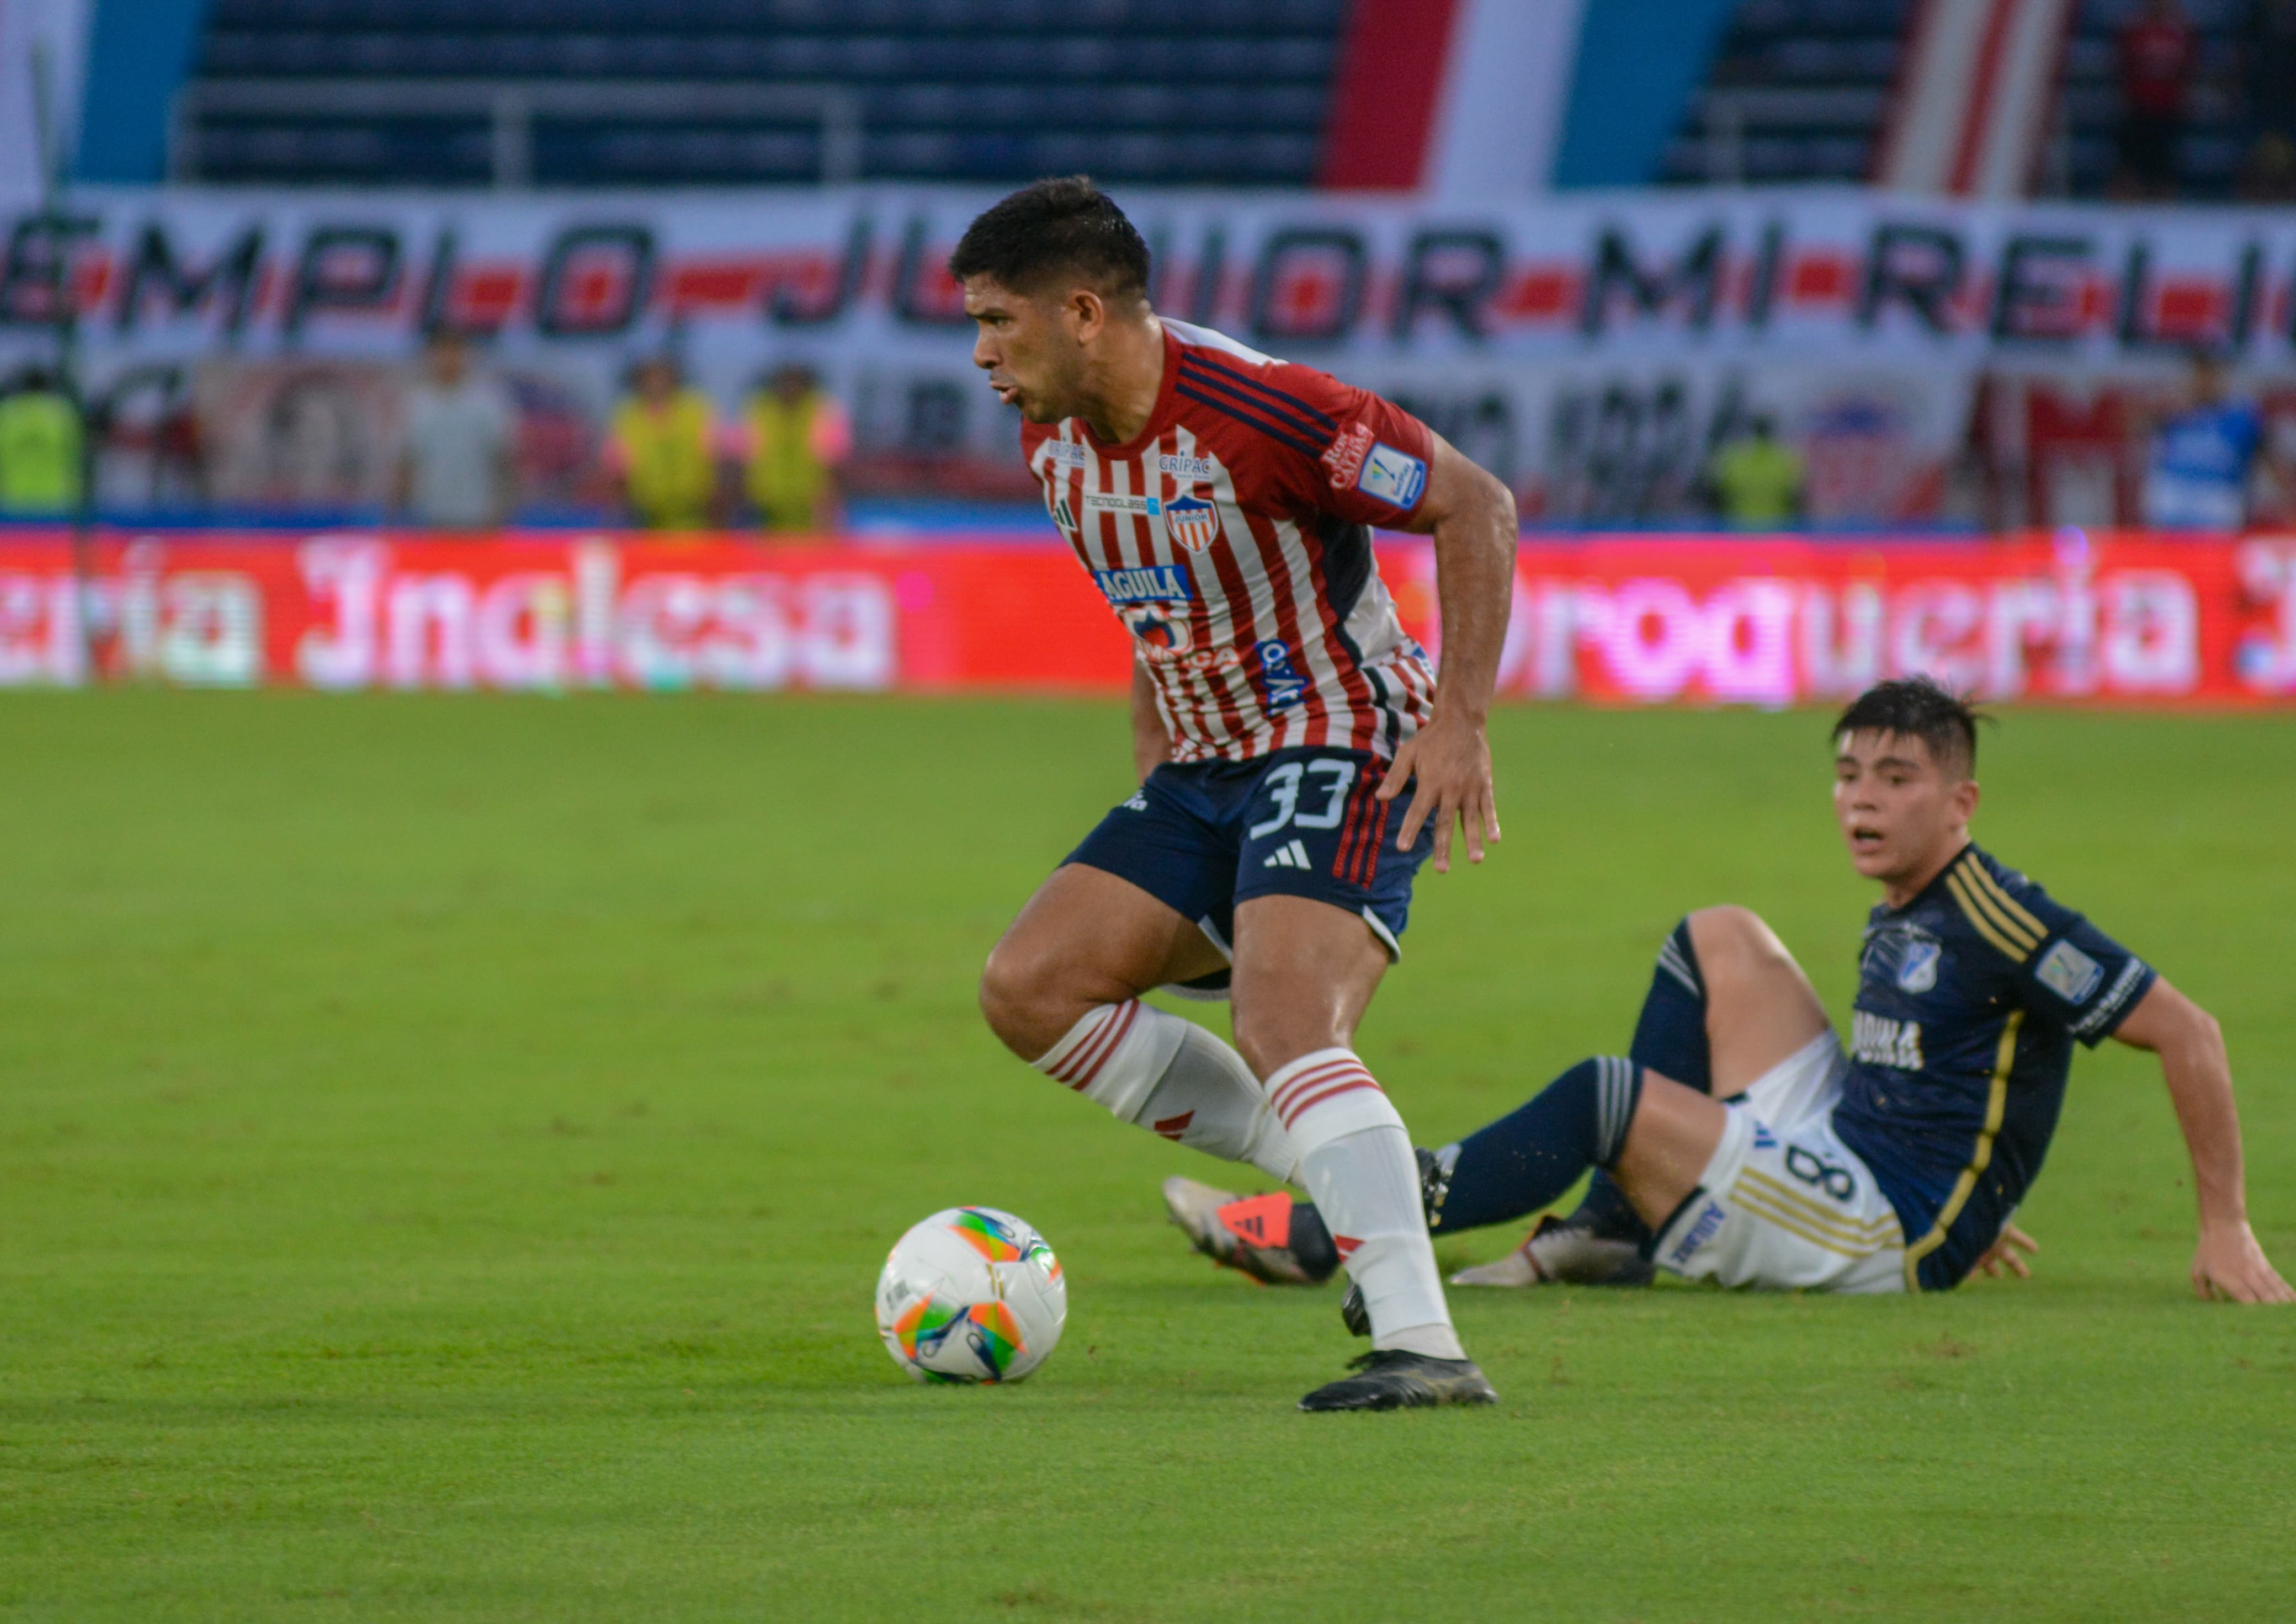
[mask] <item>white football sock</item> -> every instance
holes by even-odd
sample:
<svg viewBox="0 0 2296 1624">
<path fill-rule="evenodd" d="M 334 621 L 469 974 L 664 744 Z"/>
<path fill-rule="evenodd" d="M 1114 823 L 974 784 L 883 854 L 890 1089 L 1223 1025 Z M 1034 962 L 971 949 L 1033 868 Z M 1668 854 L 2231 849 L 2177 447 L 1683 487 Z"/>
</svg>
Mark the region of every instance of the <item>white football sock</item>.
<svg viewBox="0 0 2296 1624">
<path fill-rule="evenodd" d="M 1453 1330 L 1424 1221 L 1415 1159 L 1400 1117 L 1357 1055 L 1344 1047 L 1313 1052 L 1281 1068 L 1267 1079 L 1267 1094 L 1300 1155 L 1302 1179 L 1329 1228 L 1349 1273 L 1363 1292 L 1377 1350 L 1400 1349 L 1449 1360 L 1466 1357 Z"/>
<path fill-rule="evenodd" d="M 1222 1159 L 1250 1163 L 1279 1180 L 1298 1181 L 1298 1152 L 1250 1070 L 1234 1050 L 1211 1033 L 1186 1020 L 1134 1001 L 1095 1007 L 1052 1050 L 1034 1062 L 1036 1068 L 1104 1106 L 1119 1118 Z"/>
</svg>

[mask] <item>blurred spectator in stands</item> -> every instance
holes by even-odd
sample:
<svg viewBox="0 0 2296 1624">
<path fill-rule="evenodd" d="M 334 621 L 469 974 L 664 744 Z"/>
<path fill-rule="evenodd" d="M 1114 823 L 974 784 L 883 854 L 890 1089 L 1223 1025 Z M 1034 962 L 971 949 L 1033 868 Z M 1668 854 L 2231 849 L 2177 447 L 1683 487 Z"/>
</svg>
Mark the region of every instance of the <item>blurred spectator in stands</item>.
<svg viewBox="0 0 2296 1624">
<path fill-rule="evenodd" d="M 780 365 L 750 398 L 732 452 L 742 467 L 745 495 L 762 526 L 769 531 L 824 533 L 834 529 L 839 520 L 839 470 L 850 450 L 851 430 L 841 406 L 822 389 L 817 374 L 802 363 Z"/>
<path fill-rule="evenodd" d="M 2243 163 L 2235 192 L 2242 201 L 2269 204 L 2296 202 L 2296 141 L 2277 131 L 2267 131 L 2258 136 Z"/>
<path fill-rule="evenodd" d="M 511 511 L 514 488 L 515 414 L 507 397 L 496 384 L 472 373 L 466 340 L 442 328 L 433 332 L 426 344 L 423 374 L 406 396 L 404 443 L 395 484 L 395 506 L 411 523 L 432 529 L 476 529 L 500 526 Z"/>
<path fill-rule="evenodd" d="M 623 503 L 634 523 L 653 530 L 691 530 L 707 528 L 718 514 L 718 433 L 714 409 L 705 395 L 683 384 L 676 361 L 659 356 L 641 360 L 632 371 L 632 389 L 614 411 L 605 451 L 609 469 L 618 481 Z"/>
<path fill-rule="evenodd" d="M 2149 442 L 2143 498 L 2144 523 L 2154 528 L 2237 531 L 2245 525 L 2250 486 L 2262 435 L 2262 419 L 2254 403 L 2231 395 L 2223 362 L 2210 352 L 2194 353 L 2186 406 L 2157 425 Z"/>
<path fill-rule="evenodd" d="M 1797 521 L 1803 513 L 1808 469 L 1801 455 L 1777 437 L 1774 418 L 1767 413 L 1756 413 L 1749 421 L 1745 433 L 1718 447 L 1710 461 L 1706 475 L 1718 514 L 1730 527 L 1750 529 L 1775 528 Z"/>
<path fill-rule="evenodd" d="M 86 437 L 81 410 L 52 373 L 37 365 L 24 368 L 0 400 L 0 515 L 57 515 L 74 512 L 80 503 L 86 474 Z"/>
<path fill-rule="evenodd" d="M 2242 52 L 2249 112 L 2260 136 L 2279 136 L 2286 144 L 2296 144 L 2296 0 L 2252 0 Z"/>
<path fill-rule="evenodd" d="M 2185 124 L 2188 92 L 2196 54 L 2196 39 L 2177 0 L 2146 0 L 2138 14 L 2120 29 L 2117 42 L 2121 97 L 2121 120 L 2118 133 L 2118 166 L 2113 185 L 2115 193 L 2123 197 L 2166 199 L 2175 193 L 2178 170 L 2178 145 Z"/>
</svg>

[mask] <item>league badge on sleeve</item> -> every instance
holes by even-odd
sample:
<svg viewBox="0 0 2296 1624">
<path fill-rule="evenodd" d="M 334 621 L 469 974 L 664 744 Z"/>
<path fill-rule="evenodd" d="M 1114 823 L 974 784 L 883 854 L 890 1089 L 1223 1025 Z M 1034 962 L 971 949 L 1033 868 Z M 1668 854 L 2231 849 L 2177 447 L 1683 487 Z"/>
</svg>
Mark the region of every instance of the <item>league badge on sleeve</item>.
<svg viewBox="0 0 2296 1624">
<path fill-rule="evenodd" d="M 1425 462 L 1382 442 L 1374 443 L 1365 458 L 1356 483 L 1363 493 L 1402 509 L 1412 507 L 1424 489 L 1427 470 Z"/>
<path fill-rule="evenodd" d="M 1170 540 L 1192 552 L 1201 551 L 1218 538 L 1221 528 L 1218 506 L 1192 494 L 1184 494 L 1163 504 L 1163 513 Z"/>
<path fill-rule="evenodd" d="M 2038 980 L 2069 1004 L 2079 1005 L 2093 994 L 2103 979 L 2103 970 L 2096 961 L 2067 940 L 2059 940 L 2040 961 L 2036 972 Z"/>
</svg>

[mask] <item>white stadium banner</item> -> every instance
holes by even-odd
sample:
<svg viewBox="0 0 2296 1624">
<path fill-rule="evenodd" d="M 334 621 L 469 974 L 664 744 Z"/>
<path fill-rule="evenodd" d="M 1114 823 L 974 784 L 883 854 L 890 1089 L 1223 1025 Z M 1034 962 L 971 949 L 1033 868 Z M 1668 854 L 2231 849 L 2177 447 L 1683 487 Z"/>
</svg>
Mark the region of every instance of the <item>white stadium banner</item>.
<svg viewBox="0 0 2296 1624">
<path fill-rule="evenodd" d="M 1917 516 L 1964 432 L 1975 378 L 1985 368 L 2170 373 L 2195 344 L 2223 350 L 2258 369 L 2286 366 L 2296 310 L 2296 215 L 2285 210 L 2021 205 L 1914 199 L 1854 189 L 1576 194 L 1480 203 L 1350 195 L 1119 192 L 1155 251 L 1158 308 L 1397 396 L 1513 480 L 1538 511 L 1633 516 L 1649 495 L 1694 476 L 1718 428 L 1766 411 L 1814 452 L 1819 518 Z M 501 194 L 86 188 L 53 213 L 17 212 L 0 267 L 0 363 L 50 348 L 60 318 L 72 317 L 92 389 L 132 383 L 230 393 L 235 367 L 402 367 L 425 328 L 447 324 L 481 336 L 499 365 L 559 390 L 594 422 L 630 358 L 666 349 L 729 408 L 764 368 L 787 358 L 813 363 L 852 405 L 865 454 L 1012 471 L 1014 425 L 969 366 L 970 334 L 942 261 L 988 193 L 892 188 L 726 193 Z"/>
</svg>

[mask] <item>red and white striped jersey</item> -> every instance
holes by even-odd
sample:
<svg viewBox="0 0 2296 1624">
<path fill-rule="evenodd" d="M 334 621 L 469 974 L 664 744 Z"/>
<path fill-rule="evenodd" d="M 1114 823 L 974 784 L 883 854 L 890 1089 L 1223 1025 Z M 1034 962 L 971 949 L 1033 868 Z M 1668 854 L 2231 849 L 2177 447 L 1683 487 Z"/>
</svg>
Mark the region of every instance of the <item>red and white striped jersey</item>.
<svg viewBox="0 0 2296 1624">
<path fill-rule="evenodd" d="M 1128 444 L 1109 445 L 1079 418 L 1023 426 L 1022 448 L 1054 521 L 1129 631 L 1151 673 L 1177 760 L 1248 759 L 1281 748 L 1311 745 L 1358 749 L 1389 759 L 1428 717 L 1436 678 L 1424 651 L 1404 632 L 1372 555 L 1370 525 L 1403 521 L 1418 508 L 1426 487 L 1433 439 L 1424 424 L 1380 398 L 1309 368 L 1277 361 L 1208 330 L 1165 319 L 1165 370 L 1148 425 Z"/>
</svg>

